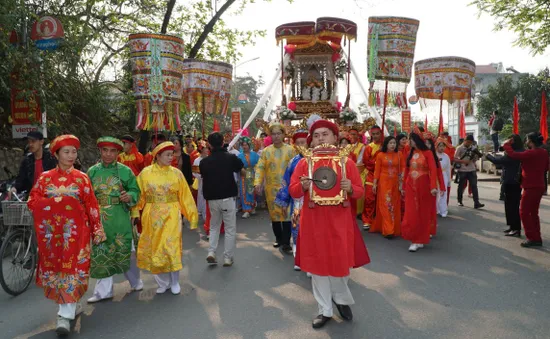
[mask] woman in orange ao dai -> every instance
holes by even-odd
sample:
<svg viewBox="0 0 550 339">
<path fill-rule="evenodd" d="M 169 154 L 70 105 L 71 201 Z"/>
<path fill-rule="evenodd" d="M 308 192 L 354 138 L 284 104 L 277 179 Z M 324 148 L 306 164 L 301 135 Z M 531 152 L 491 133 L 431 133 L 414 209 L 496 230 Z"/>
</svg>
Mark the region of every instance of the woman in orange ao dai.
<svg viewBox="0 0 550 339">
<path fill-rule="evenodd" d="M 377 195 L 376 216 L 374 224 L 371 228 L 369 232 L 381 232 L 384 237 L 390 239 L 401 234 L 401 200 L 402 182 L 405 165 L 403 158 L 397 150 L 397 143 L 395 137 L 389 136 L 385 138 L 381 151 L 377 156 L 374 177 L 373 188 L 373 192 Z"/>
</svg>

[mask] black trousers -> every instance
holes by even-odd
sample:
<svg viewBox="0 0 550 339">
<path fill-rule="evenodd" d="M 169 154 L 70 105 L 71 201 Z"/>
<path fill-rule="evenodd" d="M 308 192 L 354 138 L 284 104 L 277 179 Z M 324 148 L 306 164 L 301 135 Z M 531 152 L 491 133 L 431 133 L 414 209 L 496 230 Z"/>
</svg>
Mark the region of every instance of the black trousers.
<svg viewBox="0 0 550 339">
<path fill-rule="evenodd" d="M 457 195 L 458 200 L 461 204 L 463 200 L 463 195 L 465 188 L 466 180 L 470 186 L 473 195 L 473 199 L 475 204 L 479 204 L 479 199 L 477 183 L 477 171 L 472 171 L 470 172 L 458 172 L 459 178 L 459 183 Z"/>
<path fill-rule="evenodd" d="M 291 229 L 292 229 L 290 221 L 286 221 L 282 222 L 272 222 L 272 227 L 276 240 L 277 243 L 284 246 L 285 245 L 290 245 L 291 233 Z"/>
<path fill-rule="evenodd" d="M 493 142 L 494 151 L 496 154 L 499 150 L 500 145 L 499 142 L 499 137 L 498 133 L 494 133 L 490 135 L 492 136 L 491 137 Z"/>
<path fill-rule="evenodd" d="M 505 212 L 507 225 L 513 230 L 521 231 L 520 205 L 522 189 L 520 184 L 503 184 L 504 189 L 505 193 Z"/>
</svg>

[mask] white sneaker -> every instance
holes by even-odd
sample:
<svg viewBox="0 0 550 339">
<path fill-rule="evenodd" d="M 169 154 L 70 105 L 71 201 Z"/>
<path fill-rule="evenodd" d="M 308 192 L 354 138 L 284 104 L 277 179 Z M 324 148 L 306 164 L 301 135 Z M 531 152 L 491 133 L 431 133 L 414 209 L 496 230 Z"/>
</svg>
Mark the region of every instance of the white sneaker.
<svg viewBox="0 0 550 339">
<path fill-rule="evenodd" d="M 250 213 L 249 212 L 245 212 L 242 216 L 242 218 L 246 219 L 250 217 Z"/>
<path fill-rule="evenodd" d="M 308 272 L 307 271 L 306 275 L 308 278 L 312 278 L 312 274 Z"/>
<path fill-rule="evenodd" d="M 419 248 L 418 245 L 413 243 L 414 244 L 411 244 L 408 250 L 410 251 L 408 252 L 416 252 L 418 249 Z"/>
<path fill-rule="evenodd" d="M 223 267 L 228 267 L 232 266 L 234 262 L 233 259 L 229 258 L 225 258 L 224 261 Z"/>
<path fill-rule="evenodd" d="M 56 333 L 61 336 L 64 336 L 69 334 L 70 332 L 70 320 L 66 318 L 59 316 L 57 318 Z"/>
<path fill-rule="evenodd" d="M 440 215 L 442 216 L 440 217 L 447 218 L 448 214 L 446 213 Z"/>
<path fill-rule="evenodd" d="M 254 208 L 251 212 L 250 214 L 252 215 L 256 215 L 256 209 Z"/>
<path fill-rule="evenodd" d="M 297 271 L 301 271 L 301 268 L 299 266 L 295 265 L 294 266 L 294 270 Z"/>
<path fill-rule="evenodd" d="M 424 247 L 424 245 L 422 244 L 416 244 L 418 248 L 419 249 L 425 248 Z"/>
<path fill-rule="evenodd" d="M 94 303 L 104 300 L 113 298 L 111 297 L 113 296 L 109 296 L 105 298 L 101 298 L 95 295 L 94 295 L 86 301 L 88 302 L 86 303 Z"/>
<path fill-rule="evenodd" d="M 217 263 L 216 257 L 214 252 L 209 252 L 207 257 L 206 260 L 210 265 L 216 265 Z"/>
<path fill-rule="evenodd" d="M 132 288 L 132 291 L 142 291 L 144 287 L 143 281 L 141 280 L 139 280 L 139 281 L 135 288 Z"/>
<path fill-rule="evenodd" d="M 430 239 L 434 238 L 433 237 L 433 235 L 430 235 Z"/>
<path fill-rule="evenodd" d="M 371 227 L 369 224 L 364 224 L 363 226 L 363 230 L 365 231 L 369 231 Z"/>
<path fill-rule="evenodd" d="M 163 287 L 159 287 L 158 289 L 157 287 L 156 294 L 164 294 L 167 290 L 168 288 Z"/>
<path fill-rule="evenodd" d="M 171 293 L 175 295 L 177 295 L 181 293 L 181 288 L 179 282 L 177 283 L 172 285 L 170 289 L 171 289 Z"/>
</svg>

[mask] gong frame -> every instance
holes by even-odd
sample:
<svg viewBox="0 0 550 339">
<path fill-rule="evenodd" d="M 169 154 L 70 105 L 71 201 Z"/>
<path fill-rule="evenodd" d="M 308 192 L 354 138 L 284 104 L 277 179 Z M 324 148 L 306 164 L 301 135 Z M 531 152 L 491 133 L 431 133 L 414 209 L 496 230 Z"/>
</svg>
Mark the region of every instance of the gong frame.
<svg viewBox="0 0 550 339">
<path fill-rule="evenodd" d="M 315 166 L 318 162 L 330 160 L 330 165 L 335 165 L 340 167 L 342 176 L 342 179 L 347 178 L 346 168 L 345 163 L 350 150 L 350 148 L 340 148 L 332 145 L 324 144 L 316 147 L 305 154 L 304 153 L 308 166 L 308 176 L 313 179 L 313 171 Z M 323 206 L 344 204 L 347 200 L 347 192 L 340 189 L 338 195 L 331 197 L 324 197 L 317 194 L 313 188 L 314 184 L 310 180 L 309 193 L 310 202 Z M 338 174 L 336 171 L 337 178 L 338 180 Z"/>
</svg>

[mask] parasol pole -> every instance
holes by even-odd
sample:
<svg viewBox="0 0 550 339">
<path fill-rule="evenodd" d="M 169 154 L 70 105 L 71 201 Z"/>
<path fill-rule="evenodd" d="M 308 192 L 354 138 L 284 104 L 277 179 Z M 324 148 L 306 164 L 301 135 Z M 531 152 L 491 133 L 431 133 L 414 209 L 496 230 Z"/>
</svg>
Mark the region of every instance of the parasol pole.
<svg viewBox="0 0 550 339">
<path fill-rule="evenodd" d="M 443 127 L 443 120 L 442 122 L 443 114 L 442 116 L 443 112 L 443 91 L 440 98 L 440 106 L 439 119 L 440 121 L 438 127 L 438 135 L 442 133 L 443 131 L 441 131 L 441 127 Z M 444 130 L 444 128 L 442 129 Z"/>
<path fill-rule="evenodd" d="M 382 123 L 382 127 L 383 133 L 385 136 L 384 132 L 385 124 L 385 120 L 387 105 L 388 99 L 387 101 L 388 93 L 388 81 L 387 79 L 385 83 L 384 100 L 383 106 Z"/>
<path fill-rule="evenodd" d="M 284 91 L 284 50 L 283 43 L 281 43 L 281 86 L 282 102 L 282 106 L 285 106 L 286 108 L 286 97 Z"/>
<path fill-rule="evenodd" d="M 348 41 L 348 53 L 347 58 L 348 56 L 347 64 L 348 62 L 347 73 L 347 94 L 345 103 L 344 107 L 348 107 L 349 106 L 350 96 L 350 92 L 351 72 L 351 44 L 349 40 Z"/>
</svg>

